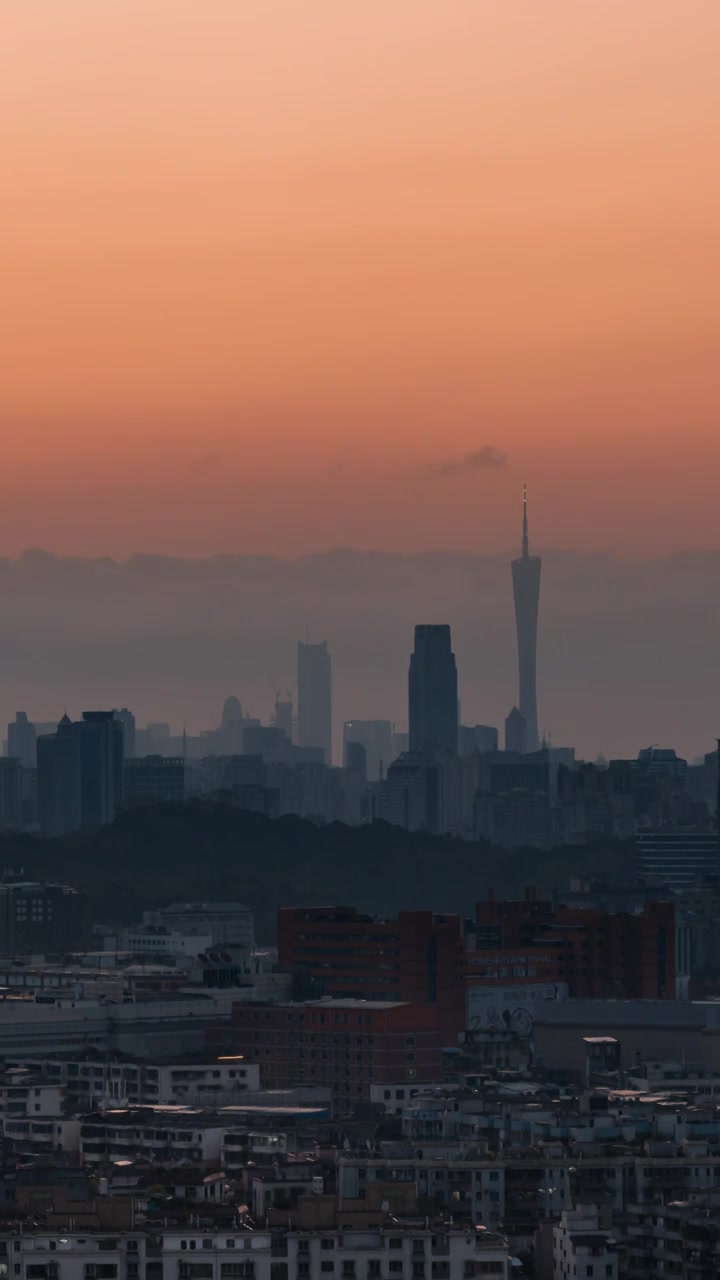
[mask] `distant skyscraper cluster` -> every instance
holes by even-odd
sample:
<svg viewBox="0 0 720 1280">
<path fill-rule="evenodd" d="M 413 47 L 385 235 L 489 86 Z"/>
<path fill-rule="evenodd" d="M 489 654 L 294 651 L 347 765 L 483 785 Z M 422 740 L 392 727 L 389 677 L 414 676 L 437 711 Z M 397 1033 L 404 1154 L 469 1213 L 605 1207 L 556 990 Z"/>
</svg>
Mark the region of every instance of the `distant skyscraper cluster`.
<svg viewBox="0 0 720 1280">
<path fill-rule="evenodd" d="M 333 667 L 327 639 L 299 642 L 295 688 L 277 690 L 268 723 L 261 723 L 234 694 L 225 699 L 217 726 L 197 734 L 173 733 L 166 722 L 139 725 L 129 708 L 85 711 L 80 719 L 36 724 L 20 711 L 8 728 L 5 758 L 0 759 L 0 829 L 38 830 L 49 836 L 110 824 L 119 811 L 207 796 L 272 817 L 293 813 L 318 823 L 338 821 L 353 825 L 380 820 L 406 828 L 485 840 L 501 847 L 547 846 L 605 837 L 629 838 L 640 826 L 650 833 L 644 844 L 649 868 L 662 865 L 664 877 L 678 876 L 672 858 L 688 856 L 684 832 L 694 830 L 693 856 L 710 857 L 703 832 L 716 808 L 717 753 L 690 767 L 671 751 L 641 752 L 637 760 L 579 764 L 572 749 L 541 744 L 538 729 L 536 665 L 541 559 L 530 554 L 527 490 L 523 491 L 521 554 L 511 562 L 511 575 L 517 631 L 518 696 L 505 721 L 504 751 L 499 749 L 498 730 L 488 724 L 461 724 L 457 666 L 449 623 L 424 621 L 415 626 L 407 677 L 407 732 L 399 731 L 390 719 L 356 717 L 343 722 L 341 748 L 333 745 Z M 673 838 L 656 835 L 663 827 Z"/>
</svg>

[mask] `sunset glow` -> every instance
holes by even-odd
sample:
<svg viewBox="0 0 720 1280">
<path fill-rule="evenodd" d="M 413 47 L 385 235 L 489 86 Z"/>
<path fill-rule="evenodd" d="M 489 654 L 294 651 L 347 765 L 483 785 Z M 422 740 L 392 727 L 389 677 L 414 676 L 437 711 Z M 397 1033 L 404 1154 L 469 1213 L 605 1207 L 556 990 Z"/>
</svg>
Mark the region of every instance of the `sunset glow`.
<svg viewBox="0 0 720 1280">
<path fill-rule="evenodd" d="M 719 8 L 716 0 L 613 0 L 570 5 L 566 0 L 348 0 L 121 0 L 24 1 L 4 5 L 0 21 L 1 391 L 0 539 L 4 555 L 34 544 L 69 553 L 264 551 L 287 555 L 332 546 L 505 549 L 518 543 L 521 481 L 529 480 L 536 538 L 543 545 L 608 548 L 631 555 L 717 545 L 717 376 L 720 323 Z"/>
</svg>

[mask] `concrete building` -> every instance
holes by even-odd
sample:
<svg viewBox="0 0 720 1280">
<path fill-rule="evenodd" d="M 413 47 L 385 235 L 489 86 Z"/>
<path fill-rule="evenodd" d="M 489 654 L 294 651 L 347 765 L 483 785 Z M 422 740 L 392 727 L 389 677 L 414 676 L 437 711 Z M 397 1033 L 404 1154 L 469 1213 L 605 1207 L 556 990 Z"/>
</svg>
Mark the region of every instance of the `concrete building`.
<svg viewBox="0 0 720 1280">
<path fill-rule="evenodd" d="M 134 714 L 126 707 L 119 710 L 115 709 L 114 714 L 115 718 L 121 723 L 123 730 L 123 754 L 126 761 L 135 757 L 136 753 L 136 720 Z"/>
<path fill-rule="evenodd" d="M 638 830 L 635 841 L 638 874 L 663 885 L 677 893 L 682 893 L 705 881 L 716 880 L 720 877 L 720 857 L 717 831 L 710 828 L 704 831 L 696 831 L 681 828 L 674 830 Z"/>
<path fill-rule="evenodd" d="M 151 805 L 167 803 L 182 803 L 185 797 L 185 762 L 182 757 L 164 757 L 157 755 L 125 759 L 124 766 L 124 808 L 130 809 Z"/>
<path fill-rule="evenodd" d="M 213 945 L 234 944 L 250 949 L 254 943 L 254 918 L 251 909 L 243 904 L 235 902 L 220 903 L 175 903 L 163 908 L 143 912 L 143 924 L 163 928 L 172 933 L 210 935 Z"/>
<path fill-rule="evenodd" d="M 285 1089 L 303 1085 L 323 1085 L 331 1087 L 335 1115 L 350 1114 L 354 1107 L 369 1102 L 371 1085 L 386 1082 L 431 1082 L 443 1077 L 443 1049 L 449 1038 L 442 1012 L 437 1005 L 413 1005 L 402 1002 L 327 999 L 270 1006 L 237 1004 L 233 1007 L 231 1031 L 220 1027 L 208 1030 L 208 1044 L 212 1052 L 234 1052 L 259 1062 L 262 1088 Z"/>
<path fill-rule="evenodd" d="M 464 920 L 459 915 L 439 915 L 426 911 L 400 912 L 394 920 L 378 920 L 347 907 L 281 909 L 278 914 L 278 966 L 312 978 L 325 994 L 337 999 L 349 998 L 439 1005 L 449 1030 L 457 1032 L 464 1028 L 465 972 Z"/>
<path fill-rule="evenodd" d="M 428 762 L 426 757 L 408 752 L 399 756 L 389 768 L 384 782 L 380 785 L 377 808 L 377 818 L 410 831 L 422 831 L 439 832 L 444 830 L 443 777 L 441 766 Z"/>
<path fill-rule="evenodd" d="M 104 1107 L 183 1106 L 211 1107 L 237 1102 L 249 1092 L 256 1093 L 259 1088 L 259 1067 L 239 1057 L 185 1059 L 179 1057 L 173 1061 L 149 1060 L 95 1052 L 76 1057 L 68 1055 L 13 1057 L 6 1079 L 0 1081 L 0 1107 L 6 1096 L 5 1114 L 19 1114 L 33 1114 L 39 1099 L 43 1114 L 58 1116 L 63 1115 L 63 1101 L 73 1113 L 91 1112 Z M 17 1110 L 23 1104 L 26 1111 Z"/>
<path fill-rule="evenodd" d="M 536 652 L 541 570 L 541 558 L 529 554 L 527 503 L 527 488 L 523 488 L 523 518 L 522 553 L 520 557 L 512 561 L 512 576 L 517 632 L 519 679 L 519 694 L 518 709 L 525 723 L 524 751 L 537 751 L 539 744 L 536 680 Z"/>
<path fill-rule="evenodd" d="M 521 754 L 527 750 L 527 723 L 517 706 L 513 706 L 505 720 L 505 751 L 510 753 Z"/>
<path fill-rule="evenodd" d="M 420 624 L 415 627 L 413 652 L 410 659 L 408 683 L 409 731 L 410 752 L 430 763 L 458 754 L 458 695 L 456 662 L 451 646 L 450 626 Z"/>
<path fill-rule="evenodd" d="M 483 985 L 530 981 L 567 984 L 571 996 L 675 1000 L 675 906 L 672 901 L 647 903 L 635 912 L 615 912 L 604 909 L 554 907 L 552 903 L 529 893 L 524 901 L 497 901 L 493 898 L 477 904 L 475 948 L 466 955 L 468 982 Z"/>
<path fill-rule="evenodd" d="M 299 642 L 298 647 L 298 745 L 302 747 L 322 748 L 325 765 L 332 766 L 332 677 L 331 660 L 326 641 L 315 644 Z"/>
<path fill-rule="evenodd" d="M 16 757 L 0 758 L 0 829 L 7 830 L 19 830 L 24 824 L 24 769 L 20 759 Z"/>
<path fill-rule="evenodd" d="M 612 1234 L 601 1226 L 598 1209 L 591 1206 L 584 1206 L 574 1210 L 564 1210 L 553 1232 L 553 1280 L 583 1280 L 588 1277 L 600 1280 L 618 1280 L 619 1267 L 617 1242 Z"/>
<path fill-rule="evenodd" d="M 348 747 L 355 743 L 363 746 L 366 754 L 367 779 L 372 782 L 378 781 L 383 777 L 394 758 L 393 747 L 393 732 L 391 722 L 386 720 L 350 720 L 343 723 L 343 762 L 346 767 L 351 767 L 348 756 Z"/>
<path fill-rule="evenodd" d="M 18 711 L 15 716 L 15 720 L 7 725 L 7 756 L 19 759 L 23 767 L 27 769 L 35 769 L 37 761 L 37 732 L 35 724 L 29 721 L 27 713 L 23 711 Z"/>
<path fill-rule="evenodd" d="M 298 1200 L 290 1225 L 288 1212 L 269 1210 L 274 1220 L 264 1217 L 218 1228 L 203 1228 L 195 1222 L 149 1231 L 63 1227 L 61 1240 L 56 1229 L 26 1228 L 22 1233 L 8 1229 L 0 1233 L 0 1250 L 15 1261 L 23 1280 L 131 1280 L 175 1277 L 179 1280 L 288 1280 L 328 1280 L 328 1273 L 346 1280 L 374 1280 L 384 1276 L 476 1279 L 510 1280 L 511 1271 L 507 1243 L 502 1237 L 471 1227 L 458 1228 L 449 1220 L 404 1219 L 364 1205 L 337 1204 L 332 1196 L 305 1195 Z"/>
<path fill-rule="evenodd" d="M 112 822 L 122 805 L 123 793 L 123 727 L 113 711 L 84 711 L 82 721 L 72 722 L 66 714 L 59 723 L 56 734 L 38 737 L 38 803 L 41 831 L 47 835 L 58 835 L 83 827 L 95 828 Z"/>
<path fill-rule="evenodd" d="M 459 729 L 458 740 L 458 750 L 460 755 L 468 755 L 477 752 L 483 753 L 498 750 L 498 730 L 494 727 L 483 725 L 467 726 L 462 724 Z"/>
<path fill-rule="evenodd" d="M 9 956 L 50 953 L 64 953 L 87 946 L 90 933 L 90 917 L 89 898 L 85 891 L 67 886 L 24 881 L 11 883 L 0 883 L 0 955 Z"/>
</svg>

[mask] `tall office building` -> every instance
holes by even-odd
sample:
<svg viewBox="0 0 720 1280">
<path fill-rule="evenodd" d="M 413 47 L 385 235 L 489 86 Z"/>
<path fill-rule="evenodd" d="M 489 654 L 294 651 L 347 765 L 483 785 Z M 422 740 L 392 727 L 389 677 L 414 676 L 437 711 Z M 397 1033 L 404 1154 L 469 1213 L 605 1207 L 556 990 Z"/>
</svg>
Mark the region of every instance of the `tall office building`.
<svg viewBox="0 0 720 1280">
<path fill-rule="evenodd" d="M 512 561 L 512 575 L 517 632 L 519 676 L 519 710 L 525 722 L 525 751 L 536 751 L 539 747 L 536 682 L 536 651 L 541 569 L 541 558 L 529 554 L 527 500 L 527 487 L 523 488 L 523 528 L 521 557 Z"/>
<path fill-rule="evenodd" d="M 121 710 L 115 709 L 114 714 L 115 718 L 122 724 L 123 730 L 123 743 L 124 757 L 126 760 L 134 758 L 136 754 L 136 721 L 133 712 L 126 708 L 122 708 Z"/>
<path fill-rule="evenodd" d="M 352 767 L 349 762 L 349 748 L 354 744 L 362 744 L 366 753 L 367 779 L 375 782 L 385 775 L 395 756 L 393 752 L 393 737 L 392 722 L 385 720 L 353 720 L 343 722 L 343 762 L 346 767 Z"/>
<path fill-rule="evenodd" d="M 37 732 L 35 724 L 29 721 L 27 714 L 20 710 L 16 715 L 14 721 L 9 723 L 7 729 L 7 755 L 20 760 L 24 768 L 32 769 L 36 767 L 36 746 Z"/>
<path fill-rule="evenodd" d="M 332 765 L 332 686 L 331 659 L 327 647 L 327 641 L 315 644 L 299 642 L 298 647 L 298 746 L 323 748 L 325 765 Z"/>
<path fill-rule="evenodd" d="M 98 827 L 112 822 L 121 806 L 123 795 L 123 726 L 112 711 L 83 712 L 83 721 L 72 722 L 66 714 L 60 722 L 56 734 L 38 737 L 38 805 L 41 830 L 45 835 L 57 835 L 83 827 Z"/>
<path fill-rule="evenodd" d="M 451 647 L 451 633 L 449 625 L 416 625 L 414 636 L 414 650 L 411 656 L 409 672 L 409 752 L 428 760 L 457 755 L 458 723 L 457 674 L 455 656 Z"/>
<path fill-rule="evenodd" d="M 285 695 L 280 692 L 277 693 L 274 709 L 273 722 L 278 729 L 282 730 L 291 743 L 293 739 L 293 725 L 294 707 L 291 694 L 288 690 Z"/>
</svg>

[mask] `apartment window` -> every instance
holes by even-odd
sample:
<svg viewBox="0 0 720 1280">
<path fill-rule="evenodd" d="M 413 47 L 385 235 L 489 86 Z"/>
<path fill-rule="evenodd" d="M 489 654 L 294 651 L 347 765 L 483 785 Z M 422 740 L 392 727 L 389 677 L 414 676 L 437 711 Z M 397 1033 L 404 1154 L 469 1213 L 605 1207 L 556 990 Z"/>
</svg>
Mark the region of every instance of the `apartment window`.
<svg viewBox="0 0 720 1280">
<path fill-rule="evenodd" d="M 425 1266 L 423 1262 L 413 1262 L 413 1271 L 412 1273 L 415 1280 L 424 1280 L 425 1274 Z"/>
<path fill-rule="evenodd" d="M 271 1280 L 287 1280 L 288 1274 L 288 1267 L 287 1263 L 272 1263 L 270 1270 Z"/>
<path fill-rule="evenodd" d="M 334 1249 L 335 1245 L 335 1240 L 332 1238 L 323 1238 L 321 1241 L 321 1248 L 325 1250 Z"/>
<path fill-rule="evenodd" d="M 213 1249 L 213 1243 L 212 1239 L 208 1238 L 204 1238 L 202 1244 L 203 1242 L 203 1248 L 208 1249 Z"/>
<path fill-rule="evenodd" d="M 394 1249 L 402 1249 L 402 1238 L 397 1238 L 393 1237 L 389 1239 L 389 1248 Z M 378 1176 L 380 1176 L 380 1171 L 378 1171 Z"/>
<path fill-rule="evenodd" d="M 297 1247 L 298 1253 L 303 1254 L 309 1254 L 310 1250 L 310 1244 L 309 1240 L 299 1239 Z"/>
<path fill-rule="evenodd" d="M 355 1260 L 343 1260 L 342 1273 L 343 1277 L 348 1277 L 350 1278 L 355 1277 L 356 1271 Z"/>
<path fill-rule="evenodd" d="M 593 1264 L 586 1264 L 586 1276 L 593 1276 L 594 1272 Z"/>
<path fill-rule="evenodd" d="M 400 1260 L 391 1260 L 388 1265 L 390 1273 L 395 1274 L 403 1272 L 403 1262 Z"/>
<path fill-rule="evenodd" d="M 381 1264 L 379 1260 L 370 1260 L 368 1263 L 368 1277 L 372 1277 L 376 1278 L 381 1276 Z"/>
<path fill-rule="evenodd" d="M 131 1240 L 133 1239 L 127 1241 L 126 1246 L 127 1252 L 138 1253 L 138 1244 L 137 1240 Z"/>
<path fill-rule="evenodd" d="M 128 1280 L 136 1280 L 139 1275 L 139 1264 L 135 1261 L 128 1261 L 127 1266 L 127 1274 Z"/>
<path fill-rule="evenodd" d="M 193 1263 L 179 1262 L 179 1274 L 180 1280 L 212 1280 L 213 1274 L 213 1267 L 212 1263 Z"/>
<path fill-rule="evenodd" d="M 327 1273 L 328 1272 L 334 1272 L 335 1265 L 333 1260 L 322 1260 L 321 1265 L 321 1272 Z"/>
<path fill-rule="evenodd" d="M 444 1261 L 440 1262 L 432 1262 L 432 1276 L 433 1280 L 449 1280 L 450 1274 L 449 1262 Z"/>
<path fill-rule="evenodd" d="M 310 1263 L 306 1261 L 298 1262 L 297 1271 L 298 1277 L 310 1277 Z"/>
</svg>

